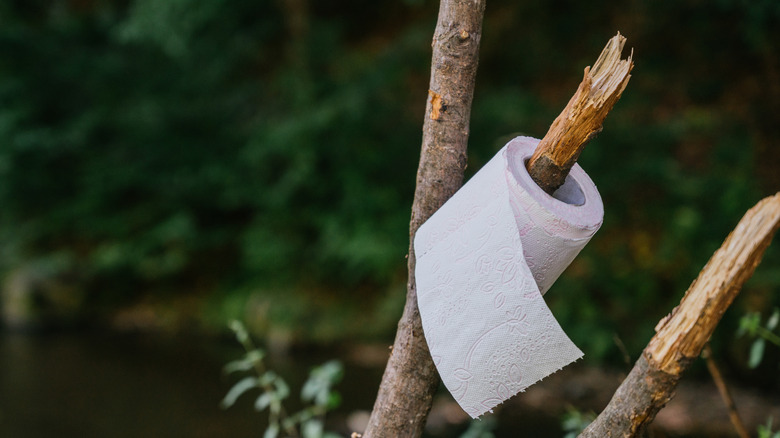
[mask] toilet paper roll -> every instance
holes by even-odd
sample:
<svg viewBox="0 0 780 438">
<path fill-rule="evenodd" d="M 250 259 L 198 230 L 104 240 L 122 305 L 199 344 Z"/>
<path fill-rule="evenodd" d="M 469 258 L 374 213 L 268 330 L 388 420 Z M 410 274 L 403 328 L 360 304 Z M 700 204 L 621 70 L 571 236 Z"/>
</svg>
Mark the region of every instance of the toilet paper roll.
<svg viewBox="0 0 780 438">
<path fill-rule="evenodd" d="M 579 165 L 575 164 L 562 187 L 551 197 L 533 182 L 524 166 L 540 140 L 528 137 L 517 137 L 508 143 L 418 230 L 414 240 L 418 305 L 429 350 L 443 382 L 463 409 L 472 417 L 476 418 L 531 385 L 581 357 L 582 353 L 567 337 L 544 302 L 542 296 L 600 227 L 603 217 L 603 206 L 597 188 Z"/>
</svg>

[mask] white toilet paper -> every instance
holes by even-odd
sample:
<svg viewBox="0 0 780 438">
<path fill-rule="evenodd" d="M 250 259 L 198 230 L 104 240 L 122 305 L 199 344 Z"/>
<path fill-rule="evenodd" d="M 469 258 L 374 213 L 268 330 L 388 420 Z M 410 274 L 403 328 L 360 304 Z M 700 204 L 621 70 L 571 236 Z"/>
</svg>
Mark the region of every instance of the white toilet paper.
<svg viewBox="0 0 780 438">
<path fill-rule="evenodd" d="M 531 385 L 581 357 L 582 353 L 567 337 L 544 302 L 542 296 L 600 227 L 603 217 L 603 206 L 596 187 L 580 166 L 575 164 L 562 187 L 551 198 L 532 181 L 525 167 L 539 140 L 528 137 L 518 137 L 508 143 L 417 231 L 415 239 L 417 297 L 425 335 L 433 360 L 445 385 L 466 412 L 476 418 Z"/>
</svg>

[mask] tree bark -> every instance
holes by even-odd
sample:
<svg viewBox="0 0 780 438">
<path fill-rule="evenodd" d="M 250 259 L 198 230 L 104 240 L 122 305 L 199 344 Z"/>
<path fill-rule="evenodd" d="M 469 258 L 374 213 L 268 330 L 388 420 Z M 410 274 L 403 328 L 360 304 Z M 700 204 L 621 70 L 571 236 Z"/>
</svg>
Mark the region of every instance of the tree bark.
<svg viewBox="0 0 780 438">
<path fill-rule="evenodd" d="M 417 437 L 421 436 L 439 380 L 425 340 L 417 304 L 413 239 L 418 228 L 462 186 L 466 163 L 470 113 L 474 89 L 485 4 L 485 0 L 442 0 L 432 44 L 433 49 L 429 97 L 426 106 L 421 153 L 410 224 L 410 238 L 406 305 L 398 327 L 395 340 L 364 437 Z"/>
<path fill-rule="evenodd" d="M 655 334 L 628 376 L 620 386 L 605 410 L 583 432 L 579 437 L 636 437 L 654 419 L 657 412 L 672 398 L 680 377 L 694 359 L 698 357 L 714 330 L 721 317 L 740 290 L 745 281 L 751 276 L 780 224 L 780 193 L 761 201 L 748 211 L 720 248 L 716 251 L 686 292 L 679 306 L 657 324 Z"/>
</svg>

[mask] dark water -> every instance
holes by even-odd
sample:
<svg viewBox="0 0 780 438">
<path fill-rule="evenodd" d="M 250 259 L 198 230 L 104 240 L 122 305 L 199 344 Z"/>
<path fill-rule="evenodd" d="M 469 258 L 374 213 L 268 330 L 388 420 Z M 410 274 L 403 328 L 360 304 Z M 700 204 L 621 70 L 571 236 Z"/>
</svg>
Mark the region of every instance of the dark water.
<svg viewBox="0 0 780 438">
<path fill-rule="evenodd" d="M 265 427 L 264 416 L 252 409 L 253 397 L 245 396 L 232 409 L 222 410 L 217 405 L 236 378 L 224 377 L 221 372 L 223 364 L 242 355 L 242 349 L 231 340 L 205 339 L 193 337 L 165 337 L 86 332 L 37 334 L 0 333 L 0 437 L 19 438 L 57 437 L 61 438 L 116 437 L 261 437 Z M 347 419 L 371 410 L 383 369 L 383 363 L 363 364 L 346 358 L 341 359 L 345 364 L 345 378 L 337 388 L 344 399 L 339 410 L 329 415 L 328 428 L 348 437 L 351 430 Z M 515 411 L 514 415 L 504 415 L 497 436 L 561 437 L 559 420 Z M 294 352 L 288 357 L 273 359 L 269 365 L 285 377 L 295 393 L 311 367 L 333 358 L 334 350 Z M 429 422 L 428 437 L 457 437 L 466 426 L 462 417 L 449 423 L 435 407 Z"/>
<path fill-rule="evenodd" d="M 266 426 L 264 414 L 255 412 L 252 407 L 254 397 L 248 395 L 241 398 L 233 408 L 221 410 L 218 403 L 239 376 L 224 376 L 221 371 L 224 364 L 241 356 L 244 350 L 232 339 L 185 337 L 168 337 L 87 332 L 33 334 L 0 332 L 0 437 L 19 438 L 57 437 L 61 438 L 116 437 L 261 437 Z M 328 429 L 349 437 L 348 418 L 366 414 L 372 407 L 383 369 L 381 361 L 367 365 L 341 358 L 345 365 L 345 379 L 336 387 L 342 398 L 340 409 L 328 415 Z M 292 389 L 292 395 L 286 406 L 293 412 L 301 407 L 294 405 L 297 392 L 310 369 L 344 352 L 306 350 L 272 358 L 266 364 L 287 379 Z M 437 436 L 450 436 L 464 426 L 445 425 Z"/>
<path fill-rule="evenodd" d="M 220 374 L 221 362 L 218 346 L 143 337 L 77 333 L 36 335 L 16 334 L 0 334 L 0 437 L 203 437 L 220 436 L 243 437 L 257 436 L 262 424 L 259 415 L 248 415 L 240 410 L 221 411 L 217 404 L 230 384 Z"/>
</svg>

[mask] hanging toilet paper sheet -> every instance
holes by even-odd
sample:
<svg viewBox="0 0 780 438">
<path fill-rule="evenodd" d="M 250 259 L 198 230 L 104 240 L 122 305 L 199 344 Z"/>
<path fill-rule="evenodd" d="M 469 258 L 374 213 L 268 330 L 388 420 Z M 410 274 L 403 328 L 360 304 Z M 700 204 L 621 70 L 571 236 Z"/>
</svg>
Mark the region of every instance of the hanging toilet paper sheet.
<svg viewBox="0 0 780 438">
<path fill-rule="evenodd" d="M 509 142 L 417 231 L 415 239 L 417 297 L 425 335 L 434 362 L 445 385 L 463 409 L 472 417 L 476 418 L 538 381 L 580 358 L 583 354 L 566 336 L 542 298 L 544 294 L 599 228 L 603 218 L 603 207 L 597 188 L 579 165 L 575 164 L 562 187 L 551 197 L 533 182 L 525 167 L 539 140 L 528 137 L 518 137 Z"/>
</svg>

